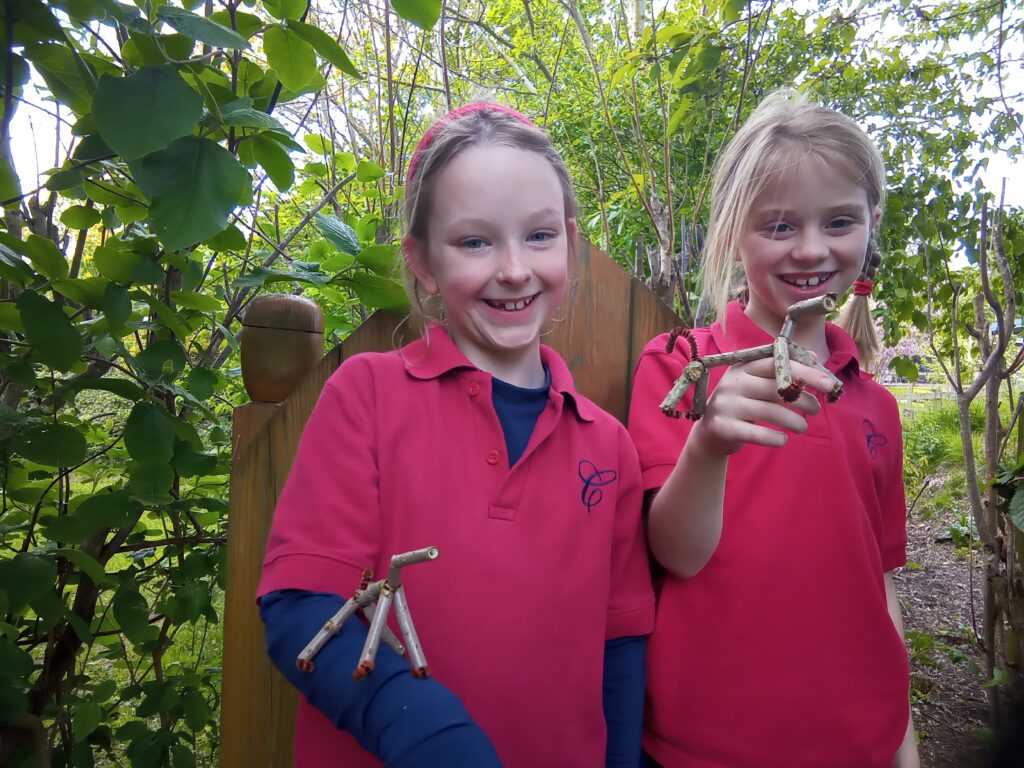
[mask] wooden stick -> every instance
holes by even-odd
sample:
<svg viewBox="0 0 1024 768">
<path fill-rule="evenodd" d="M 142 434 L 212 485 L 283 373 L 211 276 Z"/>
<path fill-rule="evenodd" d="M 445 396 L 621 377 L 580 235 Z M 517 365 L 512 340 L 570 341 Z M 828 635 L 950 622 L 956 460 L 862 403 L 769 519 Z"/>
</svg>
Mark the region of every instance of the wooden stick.
<svg viewBox="0 0 1024 768">
<path fill-rule="evenodd" d="M 430 672 L 418 636 L 414 627 L 403 587 L 399 587 L 395 592 L 394 601 L 395 611 L 403 638 L 408 648 L 413 676 L 422 678 L 429 676 Z"/>
<path fill-rule="evenodd" d="M 775 339 L 773 352 L 777 391 L 784 402 L 790 403 L 795 401 L 802 390 L 802 384 L 794 381 L 790 364 L 789 343 L 785 337 L 780 336 Z"/>
<path fill-rule="evenodd" d="M 377 605 L 359 663 L 353 674 L 353 679 L 360 680 L 370 675 L 374 668 L 375 658 L 393 598 L 394 593 L 386 581 L 381 590 Z"/>
</svg>

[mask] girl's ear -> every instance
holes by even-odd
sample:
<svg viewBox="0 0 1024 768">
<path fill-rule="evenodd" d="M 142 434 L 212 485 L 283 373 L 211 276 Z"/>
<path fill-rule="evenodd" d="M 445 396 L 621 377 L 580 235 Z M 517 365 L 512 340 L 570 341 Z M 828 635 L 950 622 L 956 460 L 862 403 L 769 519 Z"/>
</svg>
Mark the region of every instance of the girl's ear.
<svg viewBox="0 0 1024 768">
<path fill-rule="evenodd" d="M 882 215 L 882 210 L 880 206 L 876 206 L 872 212 L 871 217 L 871 229 L 873 230 L 877 225 Z"/>
<path fill-rule="evenodd" d="M 402 241 L 402 252 L 407 263 L 418 281 L 429 294 L 437 294 L 439 290 L 438 284 L 431 271 L 427 255 L 425 243 L 417 238 L 407 235 Z"/>
</svg>

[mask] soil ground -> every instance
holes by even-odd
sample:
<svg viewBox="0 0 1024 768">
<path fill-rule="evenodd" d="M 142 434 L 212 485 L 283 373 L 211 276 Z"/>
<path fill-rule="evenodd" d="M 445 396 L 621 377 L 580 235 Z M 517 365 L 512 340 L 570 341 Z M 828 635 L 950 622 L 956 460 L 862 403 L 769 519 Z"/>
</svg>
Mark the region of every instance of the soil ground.
<svg viewBox="0 0 1024 768">
<path fill-rule="evenodd" d="M 923 768 L 971 768 L 988 765 L 987 699 L 985 691 L 984 656 L 976 639 L 982 619 L 981 563 L 969 556 L 967 548 L 954 541 L 950 530 L 959 517 L 951 509 L 924 518 L 912 516 L 908 523 L 908 565 L 895 578 L 902 604 L 911 658 L 912 684 L 912 706 L 919 737 L 919 748 Z"/>
</svg>

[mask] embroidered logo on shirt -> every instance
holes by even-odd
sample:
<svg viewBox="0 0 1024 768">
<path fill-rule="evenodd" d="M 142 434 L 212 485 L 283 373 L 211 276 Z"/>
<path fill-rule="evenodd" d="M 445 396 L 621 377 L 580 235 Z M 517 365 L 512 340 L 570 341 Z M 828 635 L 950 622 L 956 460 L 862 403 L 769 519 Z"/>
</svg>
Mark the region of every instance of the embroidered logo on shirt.
<svg viewBox="0 0 1024 768">
<path fill-rule="evenodd" d="M 617 478 L 617 471 L 610 469 L 600 470 L 589 460 L 584 459 L 579 461 L 578 468 L 578 474 L 582 483 L 581 500 L 588 513 L 603 500 L 602 487 L 614 482 Z"/>
<path fill-rule="evenodd" d="M 872 422 L 868 419 L 864 419 L 862 423 L 866 439 L 869 455 L 873 461 L 876 457 L 877 449 L 886 446 L 888 441 L 886 436 L 877 432 Z"/>
</svg>

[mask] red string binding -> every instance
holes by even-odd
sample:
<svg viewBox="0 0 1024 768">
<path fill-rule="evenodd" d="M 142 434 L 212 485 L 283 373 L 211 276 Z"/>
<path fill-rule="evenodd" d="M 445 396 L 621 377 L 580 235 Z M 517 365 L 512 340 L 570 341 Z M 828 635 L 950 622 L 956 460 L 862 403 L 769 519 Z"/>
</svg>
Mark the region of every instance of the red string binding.
<svg viewBox="0 0 1024 768">
<path fill-rule="evenodd" d="M 856 280 L 854 284 L 854 296 L 867 296 L 871 295 L 873 287 L 873 282 L 870 280 Z"/>
</svg>

